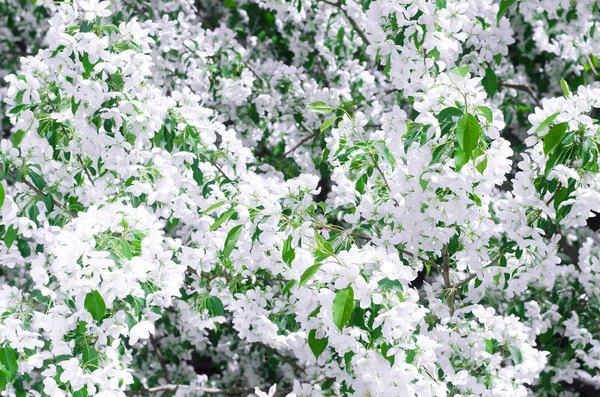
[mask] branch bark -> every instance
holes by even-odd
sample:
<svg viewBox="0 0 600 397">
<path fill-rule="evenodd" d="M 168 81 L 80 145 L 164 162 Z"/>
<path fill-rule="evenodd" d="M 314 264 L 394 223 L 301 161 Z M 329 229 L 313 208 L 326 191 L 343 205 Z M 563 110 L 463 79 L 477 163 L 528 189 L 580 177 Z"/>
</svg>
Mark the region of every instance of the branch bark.
<svg viewBox="0 0 600 397">
<path fill-rule="evenodd" d="M 506 83 L 502 82 L 498 82 L 498 85 L 507 88 L 509 88 L 517 90 L 524 92 L 530 96 L 535 102 L 537 106 L 541 108 L 543 107 L 541 103 L 532 90 L 528 86 L 517 84 Z"/>
<path fill-rule="evenodd" d="M 363 42 L 367 46 L 371 44 L 365 33 L 362 30 L 354 19 L 350 17 L 343 5 L 341 1 L 333 2 L 326 0 L 320 0 L 324 3 L 330 5 L 339 9 L 344 15 L 354 30 L 361 38 Z"/>
</svg>

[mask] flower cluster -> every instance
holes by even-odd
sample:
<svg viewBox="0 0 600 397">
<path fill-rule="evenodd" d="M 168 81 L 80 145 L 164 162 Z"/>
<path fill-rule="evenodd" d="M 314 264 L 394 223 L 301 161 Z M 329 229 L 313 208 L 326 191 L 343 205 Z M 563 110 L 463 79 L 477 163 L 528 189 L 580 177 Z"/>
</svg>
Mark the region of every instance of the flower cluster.
<svg viewBox="0 0 600 397">
<path fill-rule="evenodd" d="M 595 1 L 503 0 L 206 0 L 85 0 L 50 3 L 11 0 L 0 6 L 0 68 L 4 139 L 0 143 L 0 390 L 2 396 L 246 395 L 275 397 L 340 396 L 489 397 L 574 396 L 579 388 L 600 383 L 600 244 L 594 217 L 600 210 L 600 89 L 594 37 L 598 7 Z"/>
</svg>

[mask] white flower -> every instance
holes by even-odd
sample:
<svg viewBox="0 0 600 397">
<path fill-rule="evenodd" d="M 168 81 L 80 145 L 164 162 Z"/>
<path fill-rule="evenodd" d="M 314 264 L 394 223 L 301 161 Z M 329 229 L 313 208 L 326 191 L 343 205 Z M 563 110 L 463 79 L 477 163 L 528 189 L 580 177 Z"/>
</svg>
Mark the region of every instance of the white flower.
<svg viewBox="0 0 600 397">
<path fill-rule="evenodd" d="M 262 392 L 257 386 L 255 389 L 255 394 L 259 397 L 272 397 L 275 395 L 276 389 L 276 384 L 273 384 L 269 390 L 268 394 L 264 392 Z"/>
<path fill-rule="evenodd" d="M 154 323 L 146 320 L 140 322 L 131 328 L 129 335 L 129 339 L 130 345 L 134 345 L 140 339 L 148 339 L 152 333 L 153 335 L 155 331 Z"/>
<path fill-rule="evenodd" d="M 96 16 L 105 17 L 110 16 L 111 12 L 109 8 L 110 6 L 110 1 L 88 0 L 83 0 L 79 2 L 79 6 L 84 10 L 85 14 L 85 19 L 89 21 L 93 20 Z"/>
</svg>

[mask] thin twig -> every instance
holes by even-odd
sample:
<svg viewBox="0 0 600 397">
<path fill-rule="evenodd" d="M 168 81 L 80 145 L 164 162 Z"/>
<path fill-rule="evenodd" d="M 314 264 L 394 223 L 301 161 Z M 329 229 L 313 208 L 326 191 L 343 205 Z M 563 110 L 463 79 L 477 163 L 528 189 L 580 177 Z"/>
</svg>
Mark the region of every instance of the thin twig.
<svg viewBox="0 0 600 397">
<path fill-rule="evenodd" d="M 219 388 L 203 387 L 191 387 L 187 385 L 167 384 L 168 385 L 163 385 L 145 389 L 124 391 L 125 394 L 130 396 L 137 395 L 146 395 L 164 392 L 174 392 L 180 389 L 189 389 L 211 395 L 223 395 L 227 396 L 246 395 L 250 393 L 254 393 L 255 388 L 246 387 L 242 388 L 228 388 L 223 389 Z"/>
<path fill-rule="evenodd" d="M 471 274 L 465 279 L 451 286 L 450 288 L 455 289 L 459 288 L 470 282 L 472 280 L 477 277 L 477 274 L 473 273 L 474 274 Z M 503 256 L 505 252 L 501 251 L 496 258 L 495 258 L 487 265 L 482 268 L 486 269 L 492 266 L 495 266 L 500 260 Z"/>
<path fill-rule="evenodd" d="M 398 201 L 391 195 L 393 194 L 390 186 L 383 172 L 379 166 L 377 161 L 375 159 L 373 154 L 370 151 L 368 152 L 372 160 L 374 165 L 381 176 L 390 194 L 390 197 L 394 203 L 396 207 L 400 207 L 400 205 Z"/>
<path fill-rule="evenodd" d="M 314 224 L 313 226 L 320 229 L 326 229 L 334 231 L 348 235 L 353 237 L 357 239 L 372 240 L 372 237 L 362 235 L 350 232 L 340 227 L 340 228 L 334 226 L 323 224 Z M 439 267 L 435 262 L 431 260 L 418 255 L 416 255 L 402 248 L 397 247 L 398 251 L 403 254 L 419 260 L 420 261 L 428 265 L 437 269 Z"/>
<path fill-rule="evenodd" d="M 265 344 L 261 343 L 256 343 L 256 344 L 265 349 L 269 351 L 277 356 L 283 361 L 289 365 L 295 370 L 300 372 L 305 373 L 305 369 L 300 366 L 289 357 L 284 355 L 275 349 Z"/>
<path fill-rule="evenodd" d="M 216 168 L 223 177 L 230 182 L 233 182 L 233 180 L 229 177 L 227 175 L 218 164 L 217 164 L 209 158 L 204 153 L 200 152 L 198 154 L 205 158 L 212 166 Z"/>
<path fill-rule="evenodd" d="M 562 184 L 559 184 L 557 189 L 551 197 L 546 201 L 546 205 L 550 205 L 551 202 L 555 199 L 556 195 L 560 192 L 562 188 Z"/>
<path fill-rule="evenodd" d="M 159 361 L 163 375 L 165 379 L 168 383 L 172 383 L 170 375 L 166 366 L 166 363 L 160 351 L 160 348 L 157 340 L 152 336 L 150 336 L 150 340 L 153 347 L 155 353 Z"/>
<path fill-rule="evenodd" d="M 286 157 L 290 154 L 292 153 L 308 141 L 316 137 L 320 134 L 320 131 L 318 131 L 303 139 L 297 144 L 293 147 L 284 153 L 283 153 L 281 157 Z"/>
<path fill-rule="evenodd" d="M 527 93 L 535 102 L 537 106 L 541 108 L 543 107 L 540 101 L 539 100 L 528 86 L 517 84 L 506 83 L 502 82 L 498 82 L 498 85 L 507 88 L 509 88 L 521 91 Z"/>
<path fill-rule="evenodd" d="M 76 154 L 76 159 L 77 157 L 78 161 L 82 167 L 87 177 L 93 186 L 95 186 L 95 184 L 92 178 L 92 177 L 84 163 L 80 154 Z M 65 135 L 69 141 L 73 140 L 73 139 L 63 124 L 59 124 L 60 127 Z M 50 100 L 50 106 L 55 114 L 56 113 L 59 112 L 58 111 L 52 102 Z"/>
<path fill-rule="evenodd" d="M 322 2 L 337 8 L 342 12 L 355 31 L 361 38 L 364 44 L 369 45 L 371 44 L 365 33 L 362 30 L 354 19 L 350 17 L 346 10 L 343 6 L 341 0 L 335 3 L 327 0 L 320 0 Z"/>
<path fill-rule="evenodd" d="M 451 317 L 453 315 L 455 310 L 454 301 L 454 293 L 450 281 L 450 272 L 449 259 L 448 244 L 444 244 L 442 252 L 443 264 L 442 274 L 444 281 L 444 285 L 447 292 L 447 302 L 450 312 Z"/>
<path fill-rule="evenodd" d="M 37 195 L 41 197 L 45 197 L 47 195 L 42 192 L 34 185 L 30 182 L 23 178 L 22 183 L 23 183 L 36 193 Z M 57 201 L 56 201 L 52 195 L 50 195 L 53 203 L 54 205 L 73 217 L 73 213 L 71 212 L 62 205 Z M 9 174 L 16 178 L 16 176 L 13 171 L 9 171 Z"/>
</svg>

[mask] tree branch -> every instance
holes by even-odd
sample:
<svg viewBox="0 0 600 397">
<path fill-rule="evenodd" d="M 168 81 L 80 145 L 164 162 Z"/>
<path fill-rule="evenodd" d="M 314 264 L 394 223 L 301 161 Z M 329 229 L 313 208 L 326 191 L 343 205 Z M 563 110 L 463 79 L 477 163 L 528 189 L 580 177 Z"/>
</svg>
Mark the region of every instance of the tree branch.
<svg viewBox="0 0 600 397">
<path fill-rule="evenodd" d="M 498 85 L 506 88 L 510 88 L 524 92 L 528 94 L 535 102 L 537 106 L 541 108 L 543 107 L 541 103 L 530 88 L 529 87 L 524 85 L 507 83 L 501 82 L 499 80 Z"/>
<path fill-rule="evenodd" d="M 45 197 L 46 195 L 42 192 L 34 185 L 26 179 L 23 177 L 22 183 L 23 183 L 36 193 L 37 195 L 41 197 Z M 70 211 L 67 209 L 57 201 L 56 201 L 52 195 L 50 195 L 51 198 L 54 205 L 62 210 L 71 216 L 75 215 Z M 9 171 L 9 174 L 16 178 L 16 176 L 13 171 Z"/>
<path fill-rule="evenodd" d="M 209 395 L 220 395 L 229 396 L 246 395 L 250 393 L 254 393 L 255 388 L 233 388 L 225 389 L 206 387 L 192 387 L 188 385 L 169 384 L 163 385 L 145 389 L 124 391 L 124 393 L 129 396 L 142 395 L 147 395 L 164 392 L 174 392 L 180 389 L 191 389 L 191 391 L 199 391 Z"/>
<path fill-rule="evenodd" d="M 442 254 L 443 262 L 442 274 L 444 281 L 444 285 L 447 292 L 447 302 L 450 312 L 451 317 L 455 312 L 454 298 L 454 290 L 451 285 L 450 280 L 450 274 L 449 257 L 448 246 L 447 244 L 443 246 Z"/>
<path fill-rule="evenodd" d="M 269 351 L 280 358 L 283 361 L 292 367 L 293 369 L 303 373 L 305 373 L 305 369 L 300 366 L 296 363 L 289 357 L 284 355 L 275 349 L 265 344 L 259 342 L 255 343 L 255 344 Z"/>
<path fill-rule="evenodd" d="M 172 382 L 170 375 L 166 366 L 166 363 L 160 351 L 158 341 L 151 334 L 150 339 L 150 340 L 156 355 L 159 361 L 163 375 L 165 379 L 168 383 Z"/>
<path fill-rule="evenodd" d="M 313 227 L 320 229 L 326 229 L 346 234 L 357 239 L 369 240 L 368 241 L 372 240 L 372 237 L 362 235 L 350 232 L 342 228 L 324 224 L 314 224 Z M 396 247 L 400 253 L 411 257 L 417 259 L 426 264 L 436 269 L 440 267 L 432 260 L 416 255 L 402 248 Z"/>
<path fill-rule="evenodd" d="M 369 40 L 366 35 L 358 25 L 356 21 L 348 15 L 347 10 L 343 6 L 342 1 L 333 2 L 326 0 L 319 0 L 324 3 L 330 5 L 339 9 L 344 15 L 355 31 L 361 38 L 363 42 L 367 46 L 371 44 Z"/>
<path fill-rule="evenodd" d="M 293 147 L 284 153 L 281 157 L 285 158 L 286 157 L 300 147 L 305 143 L 312 139 L 316 137 L 320 134 L 320 131 L 318 131 L 303 139 L 297 144 Z"/>
</svg>

